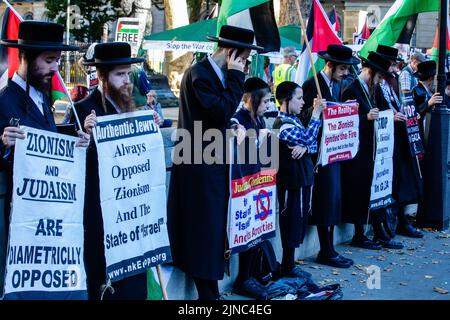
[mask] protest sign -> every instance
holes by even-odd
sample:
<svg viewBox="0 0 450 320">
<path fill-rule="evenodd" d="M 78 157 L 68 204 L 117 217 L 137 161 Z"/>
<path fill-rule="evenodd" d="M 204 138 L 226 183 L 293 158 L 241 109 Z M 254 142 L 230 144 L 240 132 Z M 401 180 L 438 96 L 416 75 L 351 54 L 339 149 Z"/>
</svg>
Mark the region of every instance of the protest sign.
<svg viewBox="0 0 450 320">
<path fill-rule="evenodd" d="M 104 238 L 107 273 L 108 278 L 115 281 L 143 272 L 148 268 L 171 261 L 170 249 L 167 231 L 166 198 L 166 188 L 165 183 L 166 175 L 163 140 L 160 131 L 153 118 L 153 110 L 98 117 L 97 125 L 94 131 L 94 137 L 97 147 L 99 167 L 100 195 L 104 229 Z"/>
<path fill-rule="evenodd" d="M 394 131 L 394 117 L 392 109 L 379 112 L 379 117 L 374 123 L 374 129 L 376 140 L 376 152 L 373 176 L 371 188 L 371 193 L 369 207 L 372 210 L 383 208 L 393 203 L 392 192 L 393 170 Z"/>
<path fill-rule="evenodd" d="M 122 17 L 118 19 L 116 30 L 115 42 L 126 42 L 130 44 L 132 52 L 132 55 L 136 55 L 142 42 L 143 34 L 145 27 L 145 21 L 142 21 L 138 18 L 134 18 Z"/>
<path fill-rule="evenodd" d="M 355 102 L 341 103 L 331 102 L 327 102 L 327 106 L 323 113 L 323 129 L 321 143 L 321 159 L 320 163 L 324 166 L 330 163 L 347 160 L 354 158 L 358 151 L 359 143 L 359 127 L 358 104 Z"/>
<path fill-rule="evenodd" d="M 75 147 L 78 138 L 27 127 L 23 127 L 26 136 L 25 140 L 17 139 L 14 154 L 14 165 L 12 205 L 5 283 L 5 299 L 86 299 L 87 295 L 83 253 L 84 238 L 83 217 L 85 178 L 86 148 Z"/>
<path fill-rule="evenodd" d="M 415 105 L 412 93 L 407 93 L 403 95 L 402 101 L 402 105 L 403 113 L 407 116 L 406 127 L 411 152 L 413 156 L 417 156 L 421 159 L 424 155 L 424 149 L 420 132 L 419 121 L 420 121 L 418 113 L 416 112 Z"/>
</svg>

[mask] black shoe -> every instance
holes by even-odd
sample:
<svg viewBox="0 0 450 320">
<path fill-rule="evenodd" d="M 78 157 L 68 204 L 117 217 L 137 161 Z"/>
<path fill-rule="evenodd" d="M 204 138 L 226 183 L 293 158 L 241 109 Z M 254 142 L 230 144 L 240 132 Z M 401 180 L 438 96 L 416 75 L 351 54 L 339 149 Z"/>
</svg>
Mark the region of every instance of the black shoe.
<svg viewBox="0 0 450 320">
<path fill-rule="evenodd" d="M 240 295 L 260 300 L 266 300 L 267 298 L 267 291 L 265 287 L 257 280 L 252 277 L 239 284 L 234 283 L 236 284 L 233 288 L 233 292 Z"/>
<path fill-rule="evenodd" d="M 376 243 L 381 245 L 382 247 L 392 249 L 403 249 L 404 247 L 404 245 L 400 242 L 395 241 L 391 240 L 386 240 L 378 239 L 374 238 L 373 241 Z"/>
<path fill-rule="evenodd" d="M 301 269 L 300 267 L 296 266 L 293 269 L 288 272 L 283 272 L 282 270 L 281 275 L 282 277 L 299 278 L 310 278 L 312 277 L 311 273 L 308 272 Z"/>
<path fill-rule="evenodd" d="M 349 265 L 353 265 L 354 263 L 354 261 L 352 259 L 348 258 L 345 257 L 339 254 L 338 254 L 337 258 L 341 258 L 340 259 L 349 263 L 351 264 Z"/>
<path fill-rule="evenodd" d="M 350 246 L 357 247 L 365 249 L 374 250 L 378 250 L 382 249 L 382 246 L 381 245 L 374 242 L 366 237 L 361 238 L 357 239 L 354 237 L 350 243 Z"/>
<path fill-rule="evenodd" d="M 415 238 L 423 238 L 424 234 L 413 227 L 409 224 L 407 224 L 405 225 L 400 227 L 400 226 L 397 227 L 396 234 L 408 237 Z"/>
<path fill-rule="evenodd" d="M 350 261 L 341 259 L 343 257 L 339 255 L 334 257 L 329 257 L 323 256 L 319 253 L 316 259 L 317 263 L 326 265 L 338 268 L 349 268 L 351 265 Z"/>
</svg>

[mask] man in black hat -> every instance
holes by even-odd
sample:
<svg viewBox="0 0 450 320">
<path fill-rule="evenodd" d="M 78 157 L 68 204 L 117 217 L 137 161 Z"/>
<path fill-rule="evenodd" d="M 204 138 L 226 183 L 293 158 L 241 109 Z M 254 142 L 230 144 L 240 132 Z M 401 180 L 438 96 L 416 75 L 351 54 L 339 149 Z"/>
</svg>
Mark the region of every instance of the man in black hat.
<svg viewBox="0 0 450 320">
<path fill-rule="evenodd" d="M 355 158 L 341 163 L 343 217 L 343 221 L 347 223 L 351 223 L 355 225 L 355 232 L 350 245 L 367 249 L 378 250 L 383 247 L 366 237 L 364 230 L 364 224 L 371 223 L 376 234 L 382 226 L 383 218 L 383 213 L 375 211 L 369 214 L 369 206 L 374 163 L 373 155 L 374 127 L 374 120 L 378 119 L 379 110 L 374 101 L 372 96 L 374 87 L 387 77 L 394 77 L 389 71 L 392 63 L 377 53 L 370 51 L 367 59 L 361 56 L 362 62 L 362 73 L 346 87 L 343 92 L 343 100 L 356 100 L 359 105 L 359 149 Z"/>
<path fill-rule="evenodd" d="M 90 300 L 97 300 L 102 297 L 107 300 L 122 299 L 144 300 L 147 295 L 146 273 L 141 273 L 113 283 L 112 290 L 101 289 L 106 279 L 106 265 L 104 249 L 104 233 L 100 197 L 98 167 L 98 157 L 95 145 L 92 140 L 87 152 L 86 167 L 86 182 L 84 215 L 85 239 L 84 246 L 85 262 L 88 290 L 88 296 Z M 132 96 L 132 85 L 130 81 L 131 64 L 143 62 L 142 58 L 131 58 L 131 46 L 127 43 L 115 42 L 117 43 L 105 43 L 97 44 L 94 49 L 94 59 L 90 61 L 85 61 L 84 65 L 96 67 L 100 83 L 88 97 L 75 104 L 75 108 L 87 133 L 91 134 L 97 122 L 97 116 L 117 114 L 133 111 L 135 107 Z"/>
<path fill-rule="evenodd" d="M 25 139 L 25 132 L 18 126 L 23 125 L 39 129 L 56 132 L 56 127 L 51 106 L 50 94 L 52 77 L 58 70 L 58 64 L 62 51 L 77 50 L 77 47 L 64 45 L 63 40 L 64 27 L 58 24 L 34 21 L 24 21 L 19 25 L 18 40 L 2 39 L 0 43 L 4 46 L 18 49 L 19 61 L 18 69 L 0 93 L 0 131 L 1 135 L 0 150 L 1 154 L 0 161 L 0 169 L 6 172 L 6 195 L 4 212 L 5 226 L 5 239 L 8 239 L 10 210 L 13 182 L 13 148 L 17 139 Z M 5 255 L 0 260 L 0 272 L 4 272 Z"/>
<path fill-rule="evenodd" d="M 419 64 L 417 70 L 413 75 L 419 79 L 418 85 L 413 89 L 414 100 L 417 112 L 419 113 L 422 118 L 428 120 L 430 117 L 429 112 L 433 109 L 435 105 L 440 105 L 443 101 L 443 97 L 440 93 L 434 92 L 435 90 L 434 78 L 437 70 L 437 66 L 435 61 L 431 60 L 432 61 L 425 61 Z M 427 142 L 428 138 L 425 134 L 423 123 L 424 122 L 420 120 L 419 125 L 421 128 L 422 139 Z"/>
<path fill-rule="evenodd" d="M 226 252 L 226 238 L 227 206 L 229 197 L 228 186 L 228 174 L 224 150 L 215 150 L 213 163 L 209 164 L 203 158 L 204 152 L 210 154 L 207 149 L 208 143 L 202 141 L 203 133 L 209 129 L 219 130 L 224 137 L 227 124 L 237 109 L 244 92 L 244 68 L 251 49 L 262 50 L 263 48 L 253 45 L 254 37 L 253 31 L 232 26 L 222 26 L 219 37 L 207 37 L 212 41 L 218 42 L 218 47 L 216 51 L 193 66 L 184 73 L 180 89 L 180 104 L 178 126 L 178 137 L 183 134 L 182 141 L 175 146 L 173 159 L 174 163 L 170 186 L 168 205 L 168 228 L 174 264 L 194 279 L 199 299 L 205 300 L 219 299 L 218 280 L 223 278 L 225 263 L 229 256 Z M 191 145 L 184 149 L 178 149 L 186 145 L 184 133 L 190 136 Z"/>
<path fill-rule="evenodd" d="M 341 222 L 341 182 L 340 163 L 336 162 L 325 166 L 318 165 L 318 170 L 314 177 L 314 185 L 312 197 L 312 218 L 310 222 L 317 227 L 320 244 L 320 250 L 316 262 L 340 268 L 348 268 L 352 265 L 353 261 L 338 254 L 334 248 L 334 226 Z M 351 49 L 342 45 L 329 45 L 326 51 L 322 51 L 318 53 L 319 57 L 326 61 L 324 68 L 317 75 L 323 99 L 330 101 L 342 101 L 340 86 L 336 85 L 349 73 L 349 69 L 351 65 L 355 65 L 360 62 L 353 54 Z M 308 124 L 312 116 L 313 104 L 314 99 L 318 97 L 318 91 L 316 87 L 314 79 L 310 77 L 303 85 L 305 108 L 303 108 L 301 115 L 303 123 Z M 318 161 L 318 155 L 313 153 L 312 158 L 315 165 Z M 320 130 L 317 140 L 320 145 L 322 135 L 322 130 Z"/>
</svg>

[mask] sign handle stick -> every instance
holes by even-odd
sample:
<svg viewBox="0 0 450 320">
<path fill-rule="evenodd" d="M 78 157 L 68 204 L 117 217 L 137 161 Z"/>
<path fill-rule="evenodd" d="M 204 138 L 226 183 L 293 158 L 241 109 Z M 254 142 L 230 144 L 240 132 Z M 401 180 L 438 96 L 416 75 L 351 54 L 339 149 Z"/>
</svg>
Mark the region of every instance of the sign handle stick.
<svg viewBox="0 0 450 320">
<path fill-rule="evenodd" d="M 308 54 L 310 61 L 313 75 L 315 83 L 318 93 L 319 99 L 322 99 L 322 95 L 318 80 L 317 73 L 315 68 L 311 50 L 309 42 L 307 38 L 306 32 L 306 28 L 304 22 L 301 11 L 298 1 L 294 1 L 299 15 L 301 26 L 301 32 L 307 48 Z"/>
<path fill-rule="evenodd" d="M 160 265 L 157 265 L 156 268 L 160 285 L 162 290 L 163 298 L 163 300 L 168 300 L 167 292 L 165 287 L 161 270 Z"/>
<path fill-rule="evenodd" d="M 422 175 L 420 166 L 418 156 L 416 155 L 415 157 L 416 159 L 418 170 L 419 171 L 420 179 L 422 179 Z"/>
</svg>

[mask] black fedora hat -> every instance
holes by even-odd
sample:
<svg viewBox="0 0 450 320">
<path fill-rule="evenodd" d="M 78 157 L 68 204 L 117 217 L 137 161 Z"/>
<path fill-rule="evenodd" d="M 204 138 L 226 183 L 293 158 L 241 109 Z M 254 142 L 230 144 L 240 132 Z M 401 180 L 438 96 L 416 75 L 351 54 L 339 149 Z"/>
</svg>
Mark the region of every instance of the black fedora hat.
<svg viewBox="0 0 450 320">
<path fill-rule="evenodd" d="M 218 47 L 233 48 L 251 49 L 260 51 L 264 50 L 264 48 L 253 44 L 254 40 L 254 32 L 251 30 L 237 27 L 228 25 L 221 26 L 219 37 L 207 36 L 207 39 L 211 41 L 218 42 Z"/>
<path fill-rule="evenodd" d="M 368 67 L 372 69 L 377 72 L 380 72 L 385 75 L 390 77 L 394 77 L 394 76 L 390 71 L 389 73 L 389 69 L 391 66 L 391 62 L 387 59 L 381 55 L 373 51 L 370 51 L 368 57 L 366 58 L 359 56 L 359 57 L 362 61 L 362 66 L 364 67 Z"/>
<path fill-rule="evenodd" d="M 18 40 L 1 39 L 0 43 L 5 46 L 14 48 L 43 51 L 75 51 L 79 49 L 78 47 L 63 44 L 64 26 L 55 23 L 36 21 L 24 21 L 19 24 Z"/>
<path fill-rule="evenodd" d="M 376 51 L 379 54 L 385 58 L 392 61 L 403 61 L 403 59 L 398 57 L 398 49 L 396 48 L 384 45 L 378 45 Z"/>
<path fill-rule="evenodd" d="M 131 58 L 131 47 L 128 43 L 122 42 L 114 42 L 112 43 L 100 43 L 94 46 L 94 55 L 92 60 L 85 61 L 83 65 L 92 66 L 121 65 L 133 64 L 142 62 L 146 59 L 142 58 Z"/>
<path fill-rule="evenodd" d="M 435 76 L 437 71 L 437 66 L 435 61 L 431 60 L 427 61 L 425 61 L 417 65 L 417 71 L 413 74 L 421 80 L 426 80 L 430 78 Z"/>
<path fill-rule="evenodd" d="M 337 62 L 335 63 L 350 65 L 355 65 L 360 63 L 360 60 L 353 56 L 353 53 L 351 49 L 343 45 L 330 44 L 326 51 L 319 51 L 318 56 L 328 61 Z"/>
</svg>

